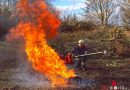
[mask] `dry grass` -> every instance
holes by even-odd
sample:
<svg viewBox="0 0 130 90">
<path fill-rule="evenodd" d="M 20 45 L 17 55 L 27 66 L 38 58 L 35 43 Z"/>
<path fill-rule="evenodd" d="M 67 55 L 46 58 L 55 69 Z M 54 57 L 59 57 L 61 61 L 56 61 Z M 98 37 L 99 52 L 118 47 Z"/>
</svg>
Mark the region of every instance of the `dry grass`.
<svg viewBox="0 0 130 90">
<path fill-rule="evenodd" d="M 11 88 L 13 88 L 10 90 L 83 90 L 83 88 L 71 87 L 62 88 L 64 87 L 55 88 L 35 87 L 27 87 L 17 86 L 17 84 L 12 81 L 15 81 L 22 82 L 22 81 L 12 78 L 12 75 L 14 75 L 18 73 L 17 69 L 20 58 L 23 58 L 25 56 L 21 50 L 21 48 L 15 44 L 13 45 L 12 43 L 11 45 L 6 42 L 0 42 L 0 90 L 4 87 Z M 124 81 L 130 83 L 130 78 L 129 80 L 130 72 L 130 68 L 129 63 L 130 65 L 130 59 L 93 59 L 86 62 L 87 69 L 88 70 L 84 72 L 80 70 L 75 71 L 78 72 L 76 73 L 88 79 L 93 79 L 99 81 L 99 84 L 103 83 L 107 83 L 110 84 L 112 79 L 114 79 L 118 80 L 118 82 L 124 83 Z M 98 90 L 99 87 L 97 85 L 97 89 L 92 89 L 94 90 Z M 85 89 L 84 90 L 92 90 L 89 88 Z M 106 79 L 104 81 L 104 78 L 108 78 Z M 9 90 L 7 89 L 3 89 L 4 90 Z"/>
</svg>

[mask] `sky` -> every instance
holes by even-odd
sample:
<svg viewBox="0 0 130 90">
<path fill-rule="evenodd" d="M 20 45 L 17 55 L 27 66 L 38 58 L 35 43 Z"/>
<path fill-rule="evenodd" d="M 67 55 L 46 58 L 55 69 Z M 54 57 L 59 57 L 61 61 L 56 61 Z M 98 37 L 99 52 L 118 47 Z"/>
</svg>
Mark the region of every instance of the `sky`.
<svg viewBox="0 0 130 90">
<path fill-rule="evenodd" d="M 71 15 L 75 13 L 76 15 L 81 16 L 82 16 L 83 11 L 82 7 L 83 9 L 85 7 L 85 3 L 83 3 L 87 0 L 52 0 L 51 2 L 53 6 L 57 8 L 57 10 L 59 10 L 60 11 L 62 16 L 64 15 L 68 15 L 71 14 Z"/>
<path fill-rule="evenodd" d="M 85 8 L 85 1 L 87 0 L 50 0 L 53 6 L 56 7 L 57 10 L 60 11 L 61 17 L 65 15 L 67 16 L 68 15 L 73 15 L 75 13 L 78 18 L 82 18 L 84 13 L 83 8 Z M 113 22 L 114 21 L 117 25 L 117 21 L 119 25 L 122 24 L 123 20 L 122 22 L 122 17 L 123 13 L 118 13 L 121 12 L 120 9 L 120 7 L 116 7 L 118 8 L 115 8 L 115 10 L 112 16 L 113 17 L 114 17 L 112 21 Z M 113 0 L 113 3 L 116 5 L 120 4 L 118 3 L 124 1 L 122 0 Z"/>
</svg>

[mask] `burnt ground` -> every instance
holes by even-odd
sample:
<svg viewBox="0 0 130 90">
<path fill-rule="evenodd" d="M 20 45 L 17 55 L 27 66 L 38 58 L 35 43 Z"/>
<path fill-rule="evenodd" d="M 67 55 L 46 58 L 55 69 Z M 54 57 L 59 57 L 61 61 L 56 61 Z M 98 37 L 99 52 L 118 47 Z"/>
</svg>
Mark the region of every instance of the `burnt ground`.
<svg viewBox="0 0 130 90">
<path fill-rule="evenodd" d="M 127 87 L 127 90 L 130 90 L 130 58 L 114 59 L 90 59 L 86 61 L 86 71 L 78 70 L 76 70 L 76 73 L 82 77 L 89 80 L 93 80 L 96 81 L 96 86 L 92 86 L 87 88 L 80 88 L 76 86 L 62 87 L 50 88 L 45 86 L 49 86 L 48 83 L 49 82 L 42 82 L 38 85 L 40 86 L 34 85 L 42 81 L 41 76 L 35 73 L 35 75 L 33 70 L 32 72 L 31 69 L 32 68 L 28 68 L 29 64 L 26 64 L 26 55 L 24 54 L 23 47 L 21 49 L 21 46 L 17 44 L 17 45 L 8 44 L 5 42 L 0 42 L 0 90 L 10 90 L 7 88 L 11 88 L 11 90 L 66 90 L 79 90 L 77 89 L 84 90 L 109 90 L 110 87 L 113 80 L 117 82 L 117 86 L 122 86 Z M 29 82 L 25 85 L 23 85 L 27 82 Z M 28 77 L 26 80 L 25 77 Z M 43 85 L 44 87 L 41 86 Z M 26 71 L 25 69 L 26 67 Z M 33 73 L 34 75 L 32 75 Z M 45 80 L 44 78 L 43 80 Z"/>
</svg>

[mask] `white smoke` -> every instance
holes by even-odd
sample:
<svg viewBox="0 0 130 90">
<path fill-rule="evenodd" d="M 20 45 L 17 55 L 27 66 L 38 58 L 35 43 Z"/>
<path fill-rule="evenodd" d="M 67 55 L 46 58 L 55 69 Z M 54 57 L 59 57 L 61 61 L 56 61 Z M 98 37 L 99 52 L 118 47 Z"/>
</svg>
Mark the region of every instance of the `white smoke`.
<svg viewBox="0 0 130 90">
<path fill-rule="evenodd" d="M 32 67 L 31 63 L 27 60 L 26 53 L 23 51 L 18 51 L 17 56 L 18 63 L 17 68 L 15 72 L 12 76 L 13 82 L 15 85 L 26 87 L 50 87 L 51 85 L 49 81 L 42 75 L 44 74 L 41 74 L 35 71 Z"/>
</svg>

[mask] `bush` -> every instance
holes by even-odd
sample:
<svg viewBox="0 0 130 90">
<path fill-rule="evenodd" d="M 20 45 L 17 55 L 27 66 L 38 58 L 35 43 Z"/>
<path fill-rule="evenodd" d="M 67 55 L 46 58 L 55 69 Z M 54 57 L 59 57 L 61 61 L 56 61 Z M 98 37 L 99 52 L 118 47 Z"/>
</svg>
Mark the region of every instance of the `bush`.
<svg viewBox="0 0 130 90">
<path fill-rule="evenodd" d="M 96 26 L 96 25 L 90 22 L 80 21 L 72 21 L 74 22 L 69 21 L 66 21 L 62 22 L 60 30 L 62 31 L 60 32 L 68 32 L 81 31 L 86 31 L 93 30 Z"/>
<path fill-rule="evenodd" d="M 77 23 L 64 22 L 62 22 L 60 29 L 61 32 L 73 32 L 77 30 L 78 30 Z"/>
<path fill-rule="evenodd" d="M 79 28 L 82 30 L 86 31 L 91 30 L 92 30 L 97 26 L 95 24 L 91 22 L 81 21 L 80 20 L 78 27 Z"/>
<path fill-rule="evenodd" d="M 62 53 L 65 54 L 69 52 L 71 52 L 72 48 L 76 46 L 79 39 L 84 39 L 87 45 L 89 45 L 93 50 L 89 52 L 92 52 L 103 51 L 105 48 L 108 52 L 107 56 L 113 57 L 118 56 L 118 57 L 122 56 L 127 52 L 128 55 L 128 49 L 130 45 L 130 40 L 128 35 L 126 35 L 125 31 L 115 28 L 109 29 L 111 28 L 97 28 L 99 29 L 88 31 L 77 31 L 70 33 L 72 32 L 66 32 L 68 33 L 62 32 L 60 33 L 59 36 L 54 39 L 49 41 L 49 43 L 58 53 Z"/>
</svg>

